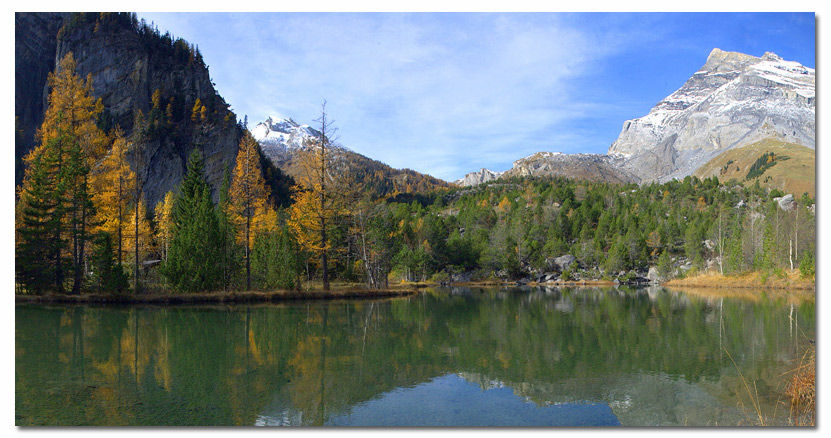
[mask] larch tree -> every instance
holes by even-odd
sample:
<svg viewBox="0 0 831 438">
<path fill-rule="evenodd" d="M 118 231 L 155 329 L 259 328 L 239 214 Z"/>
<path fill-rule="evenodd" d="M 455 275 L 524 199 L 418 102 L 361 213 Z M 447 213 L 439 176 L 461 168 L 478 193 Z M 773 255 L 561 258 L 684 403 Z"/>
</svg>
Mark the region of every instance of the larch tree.
<svg viewBox="0 0 831 438">
<path fill-rule="evenodd" d="M 60 60 L 55 72 L 48 76 L 50 91 L 43 123 L 37 134 L 39 143 L 24 160 L 28 167 L 21 190 L 21 200 L 22 224 L 29 223 L 51 224 L 48 228 L 52 234 L 47 245 L 51 248 L 50 258 L 55 289 L 62 293 L 64 276 L 63 253 L 69 251 L 73 277 L 72 294 L 80 293 L 84 277 L 85 249 L 95 214 L 89 180 L 91 167 L 98 161 L 109 143 L 107 137 L 97 126 L 98 115 L 104 110 L 101 101 L 92 97 L 92 81 L 89 75 L 85 81 L 76 74 L 76 64 L 71 53 Z M 47 215 L 41 219 L 29 220 L 38 215 Z M 30 248 L 34 241 L 28 241 L 24 247 Z M 34 215 L 27 220 L 26 215 Z"/>
<path fill-rule="evenodd" d="M 128 253 L 132 253 L 134 257 L 134 269 L 139 269 L 133 273 L 134 281 L 139 278 L 138 274 L 141 268 L 140 263 L 135 263 L 135 260 L 145 260 L 149 254 L 153 251 L 153 231 L 147 218 L 147 210 L 143 199 L 139 199 L 137 206 L 132 206 L 127 213 L 127 218 L 125 230 L 124 250 Z"/>
<path fill-rule="evenodd" d="M 268 193 L 260 164 L 259 145 L 250 132 L 246 130 L 240 142 L 230 189 L 230 201 L 233 215 L 237 220 L 241 230 L 241 238 L 245 251 L 246 279 L 246 286 L 250 291 L 251 285 L 251 267 L 250 260 L 252 240 L 252 226 L 256 220 L 266 214 L 269 208 L 267 203 Z"/>
<path fill-rule="evenodd" d="M 99 223 L 95 230 L 110 234 L 115 242 L 117 264 L 122 265 L 126 234 L 128 207 L 133 199 L 136 182 L 136 175 L 130 166 L 128 160 L 128 143 L 121 130 L 117 128 L 112 148 L 96 167 L 93 172 L 92 179 L 92 187 L 94 191 L 94 199 L 98 215 Z"/>
<path fill-rule="evenodd" d="M 144 148 L 144 144 L 147 139 L 148 127 L 148 123 L 141 110 L 137 110 L 135 117 L 131 145 L 131 156 L 135 170 L 136 175 L 133 187 L 132 196 L 132 204 L 134 208 L 134 212 L 138 211 L 143 201 L 143 182 L 141 176 L 143 170 Z M 142 219 L 142 215 L 139 211 L 138 214 L 133 214 L 132 229 L 132 237 L 134 257 L 133 280 L 135 294 L 140 292 L 139 275 L 139 253 L 141 238 L 140 234 L 145 230 L 140 223 Z"/>
<path fill-rule="evenodd" d="M 235 221 L 236 217 L 231 203 L 230 192 L 230 174 L 227 163 L 224 168 L 222 182 L 219 195 L 219 203 L 217 206 L 217 214 L 219 229 L 219 235 L 220 239 L 219 243 L 221 256 L 218 264 L 221 271 L 222 284 L 223 290 L 227 290 L 232 284 L 240 267 L 239 260 L 237 242 L 237 231 L 238 227 Z"/>
<path fill-rule="evenodd" d="M 319 123 L 319 135 L 306 141 L 304 148 L 296 155 L 301 170 L 298 179 L 300 183 L 294 190 L 292 197 L 294 202 L 290 209 L 289 226 L 303 248 L 319 256 L 322 280 L 324 290 L 329 290 L 329 252 L 331 248 L 328 234 L 333 226 L 334 218 L 341 209 L 341 196 L 343 188 L 339 177 L 343 148 L 331 140 L 334 136 L 333 121 L 329 120 L 326 111 L 326 103 L 324 100 L 320 118 L 315 121 Z"/>
<path fill-rule="evenodd" d="M 172 215 L 174 200 L 174 195 L 172 191 L 168 191 L 162 201 L 157 203 L 155 209 L 156 231 L 156 242 L 163 261 L 167 261 L 170 243 L 172 236 Z"/>
</svg>

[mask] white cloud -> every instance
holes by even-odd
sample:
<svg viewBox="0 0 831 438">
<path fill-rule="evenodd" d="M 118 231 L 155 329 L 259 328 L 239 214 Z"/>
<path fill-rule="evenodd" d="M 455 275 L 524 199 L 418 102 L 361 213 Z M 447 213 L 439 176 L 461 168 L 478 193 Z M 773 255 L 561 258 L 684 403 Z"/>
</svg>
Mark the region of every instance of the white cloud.
<svg viewBox="0 0 831 438">
<path fill-rule="evenodd" d="M 286 114 L 301 123 L 310 123 L 317 117 L 324 98 L 331 116 L 336 120 L 344 145 L 395 167 L 408 167 L 446 179 L 460 178 L 466 172 L 486 165 L 509 166 L 513 160 L 540 150 L 552 150 L 569 121 L 579 116 L 585 107 L 579 93 L 570 83 L 609 51 L 605 36 L 576 29 L 563 15 L 548 14 L 188 14 L 163 15 L 157 21 L 169 20 L 176 34 L 199 44 L 220 92 L 241 117 L 248 113 L 250 126 L 273 114 Z M 209 32 L 220 25 L 226 32 Z"/>
</svg>

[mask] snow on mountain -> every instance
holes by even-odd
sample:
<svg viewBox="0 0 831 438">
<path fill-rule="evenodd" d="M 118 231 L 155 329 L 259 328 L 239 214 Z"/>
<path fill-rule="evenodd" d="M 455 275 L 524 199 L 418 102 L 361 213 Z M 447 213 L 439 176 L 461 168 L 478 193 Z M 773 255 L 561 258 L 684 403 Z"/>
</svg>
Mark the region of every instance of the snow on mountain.
<svg viewBox="0 0 831 438">
<path fill-rule="evenodd" d="M 512 168 L 504 172 L 493 172 L 486 169 L 468 174 L 456 183 L 464 186 L 473 185 L 502 177 L 554 175 L 612 182 L 633 182 L 665 181 L 690 175 L 703 164 L 727 150 L 767 139 L 774 139 L 815 148 L 816 115 L 815 108 L 815 70 L 768 52 L 761 57 L 716 49 L 710 53 L 705 64 L 689 78 L 683 86 L 659 102 L 645 116 L 624 122 L 620 135 L 605 154 L 562 154 L 555 152 L 540 152 L 514 162 Z"/>
<path fill-rule="evenodd" d="M 276 164 L 282 163 L 290 158 L 290 152 L 302 147 L 305 140 L 320 135 L 318 131 L 308 125 L 301 125 L 290 118 L 282 118 L 273 116 L 268 118 L 263 122 L 257 124 L 251 131 L 255 139 L 259 142 L 264 154 Z"/>
<path fill-rule="evenodd" d="M 774 138 L 815 148 L 815 70 L 793 61 L 787 61 L 772 53 L 766 53 L 759 58 L 744 54 L 713 49 L 705 65 L 690 78 L 682 87 L 660 102 L 645 116 L 624 122 L 620 135 L 609 149 L 609 153 L 628 157 L 623 166 L 631 172 L 641 176 L 644 181 L 682 178 L 725 150 L 753 143 L 765 138 Z"/>
</svg>

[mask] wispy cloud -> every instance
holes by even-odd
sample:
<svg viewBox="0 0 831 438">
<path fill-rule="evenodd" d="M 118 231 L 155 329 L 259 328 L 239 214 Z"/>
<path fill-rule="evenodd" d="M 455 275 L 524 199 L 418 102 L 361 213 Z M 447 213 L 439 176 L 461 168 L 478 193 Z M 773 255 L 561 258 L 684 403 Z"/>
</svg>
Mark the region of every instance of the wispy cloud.
<svg viewBox="0 0 831 438">
<path fill-rule="evenodd" d="M 664 54 L 688 44 L 702 52 L 691 68 L 698 68 L 712 47 L 684 38 L 683 28 L 689 17 L 640 14 L 446 14 L 146 14 L 177 35 L 199 44 L 220 92 L 241 117 L 247 114 L 252 125 L 272 115 L 290 116 L 301 123 L 310 123 L 319 116 L 320 105 L 325 98 L 330 115 L 337 121 L 342 142 L 352 149 L 396 167 L 407 167 L 450 180 L 482 167 L 505 170 L 514 160 L 541 150 L 572 152 L 604 152 L 626 119 L 644 114 L 631 114 L 633 106 L 644 113 L 650 106 L 683 83 L 683 76 L 669 81 L 657 94 L 642 93 L 660 72 L 650 72 L 661 60 L 643 66 L 651 51 Z M 692 74 L 682 65 L 680 75 Z M 645 94 L 641 101 L 632 97 Z"/>
</svg>

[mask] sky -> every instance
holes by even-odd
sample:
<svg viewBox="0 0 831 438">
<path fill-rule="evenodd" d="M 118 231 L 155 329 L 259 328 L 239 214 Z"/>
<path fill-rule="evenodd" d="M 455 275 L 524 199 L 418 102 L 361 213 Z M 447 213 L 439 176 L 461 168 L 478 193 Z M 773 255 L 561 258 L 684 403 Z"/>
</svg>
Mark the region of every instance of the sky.
<svg viewBox="0 0 831 438">
<path fill-rule="evenodd" d="M 815 69 L 816 34 L 814 13 L 414 13 L 138 13 L 139 17 L 199 47 L 218 90 L 241 120 L 247 114 L 250 128 L 270 116 L 285 117 L 313 126 L 325 99 L 328 116 L 336 122 L 340 144 L 397 168 L 409 168 L 451 181 L 484 167 L 497 171 L 508 170 L 515 160 L 540 151 L 575 153 L 606 153 L 626 120 L 646 115 L 652 106 L 677 89 L 704 64 L 713 47 L 760 56 L 769 51 Z"/>
</svg>

